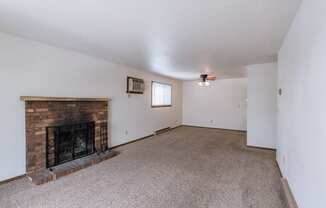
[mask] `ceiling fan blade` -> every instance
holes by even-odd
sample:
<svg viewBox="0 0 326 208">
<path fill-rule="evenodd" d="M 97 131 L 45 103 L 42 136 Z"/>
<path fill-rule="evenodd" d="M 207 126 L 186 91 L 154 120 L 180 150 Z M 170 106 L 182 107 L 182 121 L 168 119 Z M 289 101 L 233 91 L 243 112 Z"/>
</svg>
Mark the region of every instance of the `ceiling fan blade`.
<svg viewBox="0 0 326 208">
<path fill-rule="evenodd" d="M 216 76 L 210 75 L 208 75 L 207 78 L 207 80 L 213 81 L 216 80 Z"/>
</svg>

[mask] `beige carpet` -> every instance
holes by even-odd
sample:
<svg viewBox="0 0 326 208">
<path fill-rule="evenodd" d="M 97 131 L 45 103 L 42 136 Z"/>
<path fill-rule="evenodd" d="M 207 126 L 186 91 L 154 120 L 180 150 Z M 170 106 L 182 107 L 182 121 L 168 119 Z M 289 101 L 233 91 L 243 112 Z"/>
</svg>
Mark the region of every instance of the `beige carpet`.
<svg viewBox="0 0 326 208">
<path fill-rule="evenodd" d="M 181 127 L 167 133 L 119 148 L 121 154 L 114 158 L 41 186 L 32 185 L 27 179 L 22 179 L 0 186 L 0 207 L 7 208 L 17 207 L 22 208 L 80 208 L 84 207 L 99 208 L 154 208 L 158 207 L 173 208 L 284 208 L 285 204 L 280 190 L 281 186 L 279 173 L 275 161 L 275 155 L 274 151 L 250 149 L 244 146 L 245 134 L 240 132 L 188 127 Z"/>
</svg>

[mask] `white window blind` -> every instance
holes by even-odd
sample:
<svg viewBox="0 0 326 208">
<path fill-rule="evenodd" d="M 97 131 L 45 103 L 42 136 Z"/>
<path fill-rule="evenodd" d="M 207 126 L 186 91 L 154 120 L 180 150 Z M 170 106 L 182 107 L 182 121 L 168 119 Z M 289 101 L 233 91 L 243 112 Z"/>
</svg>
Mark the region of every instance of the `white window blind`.
<svg viewBox="0 0 326 208">
<path fill-rule="evenodd" d="M 154 107 L 158 107 L 171 106 L 172 104 L 172 86 L 168 84 L 165 84 L 153 81 L 152 84 L 152 106 Z"/>
</svg>

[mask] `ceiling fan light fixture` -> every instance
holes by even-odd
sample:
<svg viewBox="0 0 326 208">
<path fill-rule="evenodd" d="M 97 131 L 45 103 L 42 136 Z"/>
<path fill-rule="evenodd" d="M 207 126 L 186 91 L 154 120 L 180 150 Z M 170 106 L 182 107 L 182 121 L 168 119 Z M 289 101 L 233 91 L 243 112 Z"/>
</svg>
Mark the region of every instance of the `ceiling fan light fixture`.
<svg viewBox="0 0 326 208">
<path fill-rule="evenodd" d="M 210 84 L 211 83 L 207 81 L 213 81 L 217 78 L 214 76 L 205 74 L 201 74 L 200 77 L 200 81 L 198 83 L 199 86 L 209 86 Z"/>
<path fill-rule="evenodd" d="M 202 81 L 198 82 L 198 85 L 201 86 L 209 86 L 210 84 L 207 80 L 206 81 Z"/>
</svg>

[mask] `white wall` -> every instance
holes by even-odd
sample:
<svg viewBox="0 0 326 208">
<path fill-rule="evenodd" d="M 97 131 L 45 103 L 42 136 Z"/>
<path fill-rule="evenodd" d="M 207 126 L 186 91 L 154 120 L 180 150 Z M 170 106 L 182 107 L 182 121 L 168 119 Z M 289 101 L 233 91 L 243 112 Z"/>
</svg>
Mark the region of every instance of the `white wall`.
<svg viewBox="0 0 326 208">
<path fill-rule="evenodd" d="M 277 113 L 277 63 L 270 63 L 268 64 L 263 64 L 247 66 L 248 78 L 248 86 L 247 123 L 247 145 L 252 146 L 276 149 L 276 135 Z"/>
<path fill-rule="evenodd" d="M 247 86 L 247 78 L 239 78 L 237 79 L 217 79 L 216 81 L 212 82 L 210 86 L 204 87 L 199 86 L 197 81 L 187 81 L 183 82 L 183 124 L 197 126 L 229 129 L 238 130 L 246 130 L 246 108 Z"/>
<path fill-rule="evenodd" d="M 112 98 L 110 105 L 110 114 L 111 142 L 113 146 L 152 134 L 154 130 L 170 126 L 180 125 L 182 118 L 182 82 L 151 74 L 110 63 L 100 59 L 94 58 L 75 52 L 48 46 L 43 44 L 6 35 L 0 34 L 0 114 L 0 181 L 25 173 L 25 134 L 24 103 L 19 100 L 19 96 L 23 95 L 92 97 L 103 96 Z M 173 84 L 173 106 L 169 108 L 151 108 L 150 84 L 152 79 Z M 129 99 L 126 93 L 126 79 L 127 75 L 143 78 L 146 83 L 146 90 L 144 95 L 132 95 Z"/>
<path fill-rule="evenodd" d="M 287 179 L 300 208 L 326 208 L 326 202 L 326 109 L 326 12 L 326 0 L 303 0 L 302 4 L 279 53 L 279 69 L 278 73 L 279 79 L 279 87 L 283 89 L 283 95 L 279 96 L 278 103 L 279 112 L 278 117 L 278 127 L 277 158 L 283 174 Z"/>
</svg>

